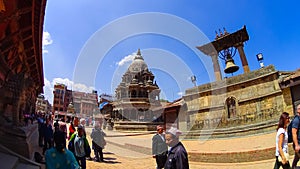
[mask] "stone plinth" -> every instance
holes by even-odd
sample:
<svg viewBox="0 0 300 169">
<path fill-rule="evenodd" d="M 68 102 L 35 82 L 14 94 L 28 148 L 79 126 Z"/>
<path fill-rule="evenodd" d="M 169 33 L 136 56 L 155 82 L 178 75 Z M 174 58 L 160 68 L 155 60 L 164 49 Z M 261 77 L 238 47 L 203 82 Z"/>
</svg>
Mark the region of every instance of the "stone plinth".
<svg viewBox="0 0 300 169">
<path fill-rule="evenodd" d="M 9 149 L 27 158 L 32 159 L 34 152 L 34 147 L 37 147 L 38 141 L 38 126 L 37 124 L 33 124 L 25 127 L 19 127 L 8 125 L 4 125 L 0 126 L 0 134 L 1 140 L 0 138 L 0 143 Z"/>
<path fill-rule="evenodd" d="M 191 130 L 200 130 L 204 127 L 213 128 L 228 128 L 254 124 L 272 120 L 278 121 L 278 118 L 283 111 L 288 112 L 292 114 L 292 99 L 290 96 L 290 91 L 281 89 L 279 85 L 279 81 L 281 78 L 281 73 L 275 69 L 273 65 L 271 65 L 266 67 L 247 73 L 231 77 L 218 81 L 202 85 L 186 90 L 186 94 L 183 98 L 187 106 L 187 114 L 190 124 Z"/>
</svg>

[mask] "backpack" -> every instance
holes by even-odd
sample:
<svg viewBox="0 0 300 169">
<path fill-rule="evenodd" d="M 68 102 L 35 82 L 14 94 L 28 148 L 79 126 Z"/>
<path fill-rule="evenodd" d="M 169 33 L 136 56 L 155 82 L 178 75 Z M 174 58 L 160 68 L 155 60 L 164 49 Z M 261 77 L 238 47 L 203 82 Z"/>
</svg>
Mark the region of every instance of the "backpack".
<svg viewBox="0 0 300 169">
<path fill-rule="evenodd" d="M 77 134 L 78 133 L 74 133 L 71 137 L 71 139 L 70 139 L 68 144 L 68 148 L 75 156 L 75 146 L 74 144 L 75 138 Z M 90 157 L 91 151 L 90 147 L 88 143 L 88 139 L 87 141 L 86 137 L 84 137 L 84 150 L 85 148 L 86 157 Z"/>
<path fill-rule="evenodd" d="M 74 141 L 75 139 L 76 133 L 73 133 L 71 137 L 70 135 L 70 139 L 68 145 L 68 150 L 69 150 L 75 155 Z"/>
<path fill-rule="evenodd" d="M 287 130 L 288 138 L 288 143 L 292 143 L 293 142 L 292 129 L 293 122 L 296 117 L 299 119 L 300 122 L 299 116 L 297 114 L 293 119 L 288 126 Z M 299 130 L 299 125 L 298 128 Z M 299 124 L 300 126 L 300 123 Z"/>
</svg>

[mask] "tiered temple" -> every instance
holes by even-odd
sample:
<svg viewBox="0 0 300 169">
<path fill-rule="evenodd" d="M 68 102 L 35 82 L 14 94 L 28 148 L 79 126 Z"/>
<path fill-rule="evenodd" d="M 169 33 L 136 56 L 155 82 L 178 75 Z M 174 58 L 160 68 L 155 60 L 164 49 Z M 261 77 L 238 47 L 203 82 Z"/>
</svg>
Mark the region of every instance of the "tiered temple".
<svg viewBox="0 0 300 169">
<path fill-rule="evenodd" d="M 158 86 L 154 80 L 154 75 L 149 69 L 142 56 L 139 49 L 133 61 L 124 75 L 123 75 L 121 83 L 117 87 L 115 92 L 116 96 L 116 100 L 113 105 L 114 107 L 113 111 L 116 116 L 120 119 L 124 121 L 134 121 L 149 122 L 154 120 L 155 116 L 153 113 L 152 109 L 161 106 L 160 102 L 159 93 L 160 95 L 160 90 Z"/>
</svg>

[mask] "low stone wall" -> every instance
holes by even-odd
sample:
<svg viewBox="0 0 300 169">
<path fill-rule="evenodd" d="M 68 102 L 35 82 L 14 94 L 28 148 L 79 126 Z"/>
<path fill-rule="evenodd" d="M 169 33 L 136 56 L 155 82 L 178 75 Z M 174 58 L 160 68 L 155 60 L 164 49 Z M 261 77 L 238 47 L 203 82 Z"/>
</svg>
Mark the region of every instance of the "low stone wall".
<svg viewBox="0 0 300 169">
<path fill-rule="evenodd" d="M 191 161 L 199 162 L 216 163 L 231 163 L 248 162 L 265 160 L 274 158 L 275 160 L 275 147 L 271 147 L 273 148 L 268 148 L 259 150 L 255 150 L 244 152 L 235 152 L 221 153 L 223 152 L 217 153 L 211 153 L 207 152 L 199 153 L 188 153 L 190 162 Z"/>
<path fill-rule="evenodd" d="M 208 130 L 194 130 L 184 133 L 185 137 L 185 139 L 207 139 L 208 136 L 210 140 L 211 139 L 222 138 L 236 137 L 247 136 L 257 134 L 275 132 L 277 126 L 278 120 L 271 120 L 269 121 L 263 122 L 249 125 L 245 125 L 241 126 L 226 128 L 219 128 Z"/>
<path fill-rule="evenodd" d="M 159 123 L 155 122 L 156 123 L 150 122 L 125 122 L 121 121 L 123 122 L 116 122 L 115 121 L 114 126 L 113 128 L 118 131 L 156 131 L 156 126 L 159 125 L 163 125 L 163 123 Z"/>
</svg>

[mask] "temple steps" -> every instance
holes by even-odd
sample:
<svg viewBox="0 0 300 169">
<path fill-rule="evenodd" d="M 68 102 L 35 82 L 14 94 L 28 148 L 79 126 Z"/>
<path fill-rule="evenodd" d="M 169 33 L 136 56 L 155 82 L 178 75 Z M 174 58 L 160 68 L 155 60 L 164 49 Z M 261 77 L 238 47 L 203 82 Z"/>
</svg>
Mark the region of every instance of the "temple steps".
<svg viewBox="0 0 300 169">
<path fill-rule="evenodd" d="M 206 129 L 198 130 L 192 130 L 184 133 L 185 137 L 185 139 L 200 139 L 200 140 L 209 138 L 210 139 L 220 139 L 224 138 L 237 137 L 253 135 L 275 132 L 278 122 L 278 120 L 268 120 L 270 121 L 266 121 L 253 124 L 237 126 L 236 127 L 220 128 L 211 129 L 205 130 Z"/>
</svg>

